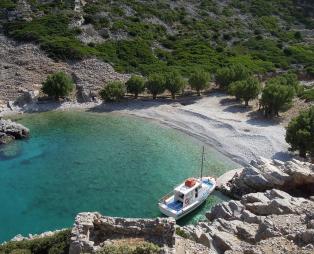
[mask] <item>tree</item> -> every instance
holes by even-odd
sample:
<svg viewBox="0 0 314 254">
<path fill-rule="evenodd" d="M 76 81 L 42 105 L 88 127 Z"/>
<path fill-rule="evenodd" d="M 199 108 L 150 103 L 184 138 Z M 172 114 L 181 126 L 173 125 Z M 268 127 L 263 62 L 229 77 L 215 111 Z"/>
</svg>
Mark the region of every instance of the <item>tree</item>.
<svg viewBox="0 0 314 254">
<path fill-rule="evenodd" d="M 165 88 L 171 93 L 172 99 L 175 99 L 176 92 L 177 93 L 183 90 L 186 84 L 185 80 L 182 77 L 178 72 L 171 72 L 166 75 Z"/>
<path fill-rule="evenodd" d="M 222 89 L 224 89 L 228 88 L 229 84 L 230 84 L 234 82 L 246 79 L 252 74 L 250 72 L 244 65 L 238 64 L 234 65 L 230 65 L 232 66 L 222 68 L 217 71 L 215 79 L 216 79 L 216 81 Z"/>
<path fill-rule="evenodd" d="M 294 151 L 298 150 L 300 156 L 305 158 L 307 153 L 309 153 L 311 158 L 312 162 L 314 162 L 314 105 L 307 111 L 301 112 L 297 117 L 292 119 L 289 124 L 286 130 L 286 140 L 291 146 L 290 150 Z"/>
<path fill-rule="evenodd" d="M 279 110 L 282 110 L 287 104 L 291 102 L 294 96 L 294 91 L 293 87 L 286 86 L 279 83 L 273 83 L 275 82 L 268 84 L 267 84 L 263 91 L 261 100 L 261 104 L 264 110 L 264 112 L 266 117 L 270 116 L 271 117 L 276 115 L 277 117 L 279 114 Z"/>
<path fill-rule="evenodd" d="M 156 99 L 158 94 L 160 94 L 164 92 L 165 90 L 165 80 L 164 76 L 163 76 L 159 74 L 155 73 L 156 74 L 151 74 L 148 78 L 148 79 L 145 85 L 148 91 L 153 95 L 153 99 Z"/>
<path fill-rule="evenodd" d="M 145 83 L 144 79 L 141 76 L 133 75 L 132 76 L 126 83 L 126 86 L 127 90 L 129 93 L 133 93 L 136 100 L 138 98 L 138 94 L 144 91 L 145 89 Z"/>
<path fill-rule="evenodd" d="M 199 70 L 196 70 L 191 76 L 189 80 L 189 84 L 191 85 L 191 88 L 196 90 L 197 91 L 197 95 L 199 96 L 201 95 L 200 91 L 205 89 L 209 87 L 210 75 L 207 73 L 203 71 Z"/>
<path fill-rule="evenodd" d="M 126 91 L 125 85 L 120 81 L 113 81 L 109 83 L 105 86 L 104 87 L 100 92 L 100 95 L 103 100 L 106 101 L 117 101 L 121 100 L 124 96 Z"/>
<path fill-rule="evenodd" d="M 273 83 L 287 86 L 292 87 L 295 91 L 297 93 L 301 92 L 302 88 L 299 83 L 299 81 L 297 75 L 291 72 L 287 72 L 287 73 L 282 74 L 271 79 L 266 83 L 270 84 Z"/>
<path fill-rule="evenodd" d="M 238 81 L 231 83 L 228 90 L 230 94 L 236 96 L 237 99 L 241 99 L 245 101 L 245 105 L 248 106 L 248 102 L 251 100 L 256 99 L 259 94 L 261 90 L 261 85 L 257 78 L 251 77 L 250 78 L 240 81 Z"/>
<path fill-rule="evenodd" d="M 54 97 L 57 101 L 60 97 L 64 97 L 68 95 L 74 88 L 73 79 L 63 72 L 58 72 L 48 76 L 46 80 L 42 85 L 42 91 L 46 94 L 51 97 Z"/>
</svg>

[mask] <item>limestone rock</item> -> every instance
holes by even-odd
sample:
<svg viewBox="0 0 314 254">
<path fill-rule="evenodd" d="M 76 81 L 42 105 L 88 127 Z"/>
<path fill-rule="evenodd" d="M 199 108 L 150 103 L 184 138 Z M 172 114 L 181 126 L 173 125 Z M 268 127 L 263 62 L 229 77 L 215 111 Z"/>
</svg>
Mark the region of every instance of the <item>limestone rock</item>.
<svg viewBox="0 0 314 254">
<path fill-rule="evenodd" d="M 81 213 L 76 216 L 75 223 L 71 233 L 70 254 L 87 253 L 93 253 L 98 250 L 112 240 L 130 238 L 142 238 L 146 241 L 157 244 L 163 248 L 165 252 L 174 249 L 175 241 L 175 221 L 170 218 L 142 219 L 133 219 L 121 218 L 107 217 L 95 212 L 96 213 Z"/>
<path fill-rule="evenodd" d="M 239 199 L 244 195 L 249 193 L 263 191 L 271 189 L 280 189 L 291 193 L 297 190 L 304 193 L 306 195 L 310 196 L 314 194 L 314 164 L 299 161 L 294 159 L 286 162 L 281 162 L 277 160 L 270 160 L 262 158 L 256 161 L 252 161 L 250 166 L 244 168 L 241 174 L 235 175 L 225 186 L 221 186 L 220 189 L 226 194 L 234 198 Z"/>
<path fill-rule="evenodd" d="M 20 139 L 27 138 L 29 135 L 29 129 L 28 129 L 22 125 L 9 120 L 0 119 L 0 145 L 2 144 L 6 144 L 10 142 L 15 139 Z"/>
</svg>

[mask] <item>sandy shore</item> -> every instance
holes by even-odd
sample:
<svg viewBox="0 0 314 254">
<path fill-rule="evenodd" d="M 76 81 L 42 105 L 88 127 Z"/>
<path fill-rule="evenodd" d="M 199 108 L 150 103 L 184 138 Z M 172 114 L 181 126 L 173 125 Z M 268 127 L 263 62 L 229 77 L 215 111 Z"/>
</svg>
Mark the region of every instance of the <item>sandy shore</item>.
<svg viewBox="0 0 314 254">
<path fill-rule="evenodd" d="M 240 164 L 245 164 L 260 156 L 267 158 L 273 158 L 282 160 L 286 160 L 290 157 L 287 151 L 288 145 L 284 140 L 285 130 L 283 126 L 270 121 L 258 118 L 247 108 L 240 105 L 223 94 L 216 93 L 200 98 L 193 97 L 182 99 L 178 102 L 174 102 L 167 100 L 130 100 L 126 102 L 106 104 L 94 103 L 79 104 L 77 103 L 65 103 L 61 104 L 55 103 L 35 104 L 23 109 L 22 112 L 35 111 L 81 109 L 92 112 L 117 112 L 132 115 L 157 121 L 166 126 L 176 129 L 194 137 L 210 145 Z M 13 111 L 3 111 L 0 115 L 19 112 L 18 109 Z"/>
</svg>

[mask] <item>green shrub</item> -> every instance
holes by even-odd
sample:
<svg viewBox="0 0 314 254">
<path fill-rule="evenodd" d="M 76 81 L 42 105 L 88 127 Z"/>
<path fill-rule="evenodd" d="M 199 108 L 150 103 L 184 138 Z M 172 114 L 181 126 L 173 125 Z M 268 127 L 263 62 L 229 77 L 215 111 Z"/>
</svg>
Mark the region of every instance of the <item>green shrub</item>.
<svg viewBox="0 0 314 254">
<path fill-rule="evenodd" d="M 266 117 L 278 116 L 280 111 L 292 101 L 294 94 L 294 88 L 289 86 L 283 85 L 279 84 L 281 83 L 272 82 L 272 83 L 267 84 L 263 91 L 261 100 L 261 104 L 263 108 Z"/>
<path fill-rule="evenodd" d="M 183 230 L 179 227 L 177 227 L 175 231 L 177 235 L 183 237 L 181 238 L 186 238 L 187 240 L 188 236 L 184 230 Z"/>
<path fill-rule="evenodd" d="M 298 150 L 300 156 L 305 158 L 307 153 L 309 153 L 313 163 L 314 161 L 314 106 L 313 106 L 307 111 L 301 112 L 299 116 L 291 120 L 287 128 L 286 133 L 286 140 L 291 146 L 290 150 L 294 151 Z"/>
<path fill-rule="evenodd" d="M 296 74 L 289 72 L 287 73 L 285 73 L 278 76 L 270 79 L 267 83 L 269 84 L 273 83 L 282 85 L 292 87 L 297 95 L 300 92 L 302 92 L 302 88 L 299 84 L 299 81 Z"/>
<path fill-rule="evenodd" d="M 46 94 L 51 97 L 54 97 L 57 101 L 60 97 L 64 97 L 69 95 L 69 94 L 74 88 L 73 82 L 72 78 L 63 72 L 58 72 L 56 73 L 48 76 L 46 80 L 42 85 L 42 91 Z"/>
<path fill-rule="evenodd" d="M 192 89 L 196 90 L 199 97 L 201 95 L 201 91 L 209 87 L 210 75 L 204 71 L 198 70 L 196 70 L 191 76 L 189 79 L 189 84 L 190 84 Z"/>
<path fill-rule="evenodd" d="M 145 89 L 145 80 L 141 76 L 133 75 L 132 75 L 130 79 L 126 82 L 126 87 L 128 92 L 134 94 L 136 100 L 138 98 L 138 94 L 143 92 Z"/>
<path fill-rule="evenodd" d="M 176 93 L 178 93 L 182 91 L 186 85 L 186 82 L 178 72 L 171 72 L 166 75 L 165 88 L 171 93 L 172 99 L 175 99 L 176 95 Z"/>
<path fill-rule="evenodd" d="M 243 80 L 249 77 L 251 73 L 250 72 L 246 67 L 240 64 L 236 64 L 238 65 L 233 65 L 219 69 L 216 74 L 216 81 L 220 86 L 221 88 L 225 89 L 229 88 L 228 87 L 230 83 L 238 81 Z"/>
<path fill-rule="evenodd" d="M 126 91 L 126 87 L 125 86 L 122 82 L 118 81 L 113 81 L 109 83 L 100 91 L 100 95 L 103 100 L 106 101 L 110 102 L 111 101 L 117 101 L 121 100 L 124 96 Z"/>
<path fill-rule="evenodd" d="M 250 78 L 244 80 L 238 81 L 231 83 L 228 90 L 230 94 L 236 96 L 237 99 L 241 99 L 245 101 L 245 105 L 248 106 L 248 102 L 253 99 L 257 98 L 261 90 L 261 85 L 257 78 L 250 77 Z"/>
<path fill-rule="evenodd" d="M 165 77 L 160 74 L 154 73 L 156 74 L 153 74 L 149 75 L 148 79 L 145 85 L 148 91 L 153 95 L 153 99 L 156 99 L 158 94 L 160 94 L 164 92 L 165 90 Z"/>
<path fill-rule="evenodd" d="M 300 96 L 301 98 L 306 100 L 306 101 L 310 102 L 314 101 L 314 88 L 310 88 L 312 89 L 306 89 L 302 92 Z"/>
<path fill-rule="evenodd" d="M 36 254 L 68 254 L 69 250 L 71 230 L 70 229 L 59 232 L 52 236 L 32 240 L 28 240 L 9 242 L 3 245 L 0 245 L 0 253 L 3 254 L 31 254 L 29 253 Z"/>
</svg>

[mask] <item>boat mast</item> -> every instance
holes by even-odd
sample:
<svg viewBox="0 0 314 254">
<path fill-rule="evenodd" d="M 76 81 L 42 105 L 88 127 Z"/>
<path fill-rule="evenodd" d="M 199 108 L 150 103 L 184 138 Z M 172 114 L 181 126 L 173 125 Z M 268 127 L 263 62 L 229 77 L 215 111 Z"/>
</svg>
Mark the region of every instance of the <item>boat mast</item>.
<svg viewBox="0 0 314 254">
<path fill-rule="evenodd" d="M 201 182 L 202 180 L 203 170 L 204 160 L 205 151 L 204 153 L 204 147 L 203 145 L 202 152 L 202 156 L 201 169 Z"/>
</svg>

